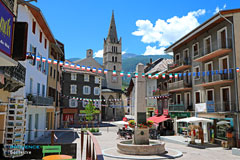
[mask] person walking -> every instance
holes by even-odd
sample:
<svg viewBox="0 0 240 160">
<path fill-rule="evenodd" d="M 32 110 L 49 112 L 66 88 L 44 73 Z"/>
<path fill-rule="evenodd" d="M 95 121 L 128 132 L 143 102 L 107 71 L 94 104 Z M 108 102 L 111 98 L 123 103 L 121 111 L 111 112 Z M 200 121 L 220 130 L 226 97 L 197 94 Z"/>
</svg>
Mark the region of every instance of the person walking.
<svg viewBox="0 0 240 160">
<path fill-rule="evenodd" d="M 202 126 L 202 122 L 200 122 L 199 125 L 199 138 L 201 141 L 202 146 L 204 143 L 204 136 Z"/>
<path fill-rule="evenodd" d="M 227 130 L 227 134 L 226 134 L 228 145 L 228 149 L 232 149 L 232 144 L 233 146 L 232 142 L 233 144 L 233 132 L 232 134 L 233 130 L 232 127 L 228 127 Z"/>
</svg>

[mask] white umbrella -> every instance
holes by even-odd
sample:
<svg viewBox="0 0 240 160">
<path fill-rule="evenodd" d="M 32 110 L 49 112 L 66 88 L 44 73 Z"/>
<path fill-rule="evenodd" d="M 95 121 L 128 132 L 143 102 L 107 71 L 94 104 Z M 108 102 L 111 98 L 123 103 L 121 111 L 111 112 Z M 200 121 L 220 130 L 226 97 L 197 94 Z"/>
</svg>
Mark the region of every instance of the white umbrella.
<svg viewBox="0 0 240 160">
<path fill-rule="evenodd" d="M 116 122 L 111 122 L 110 124 L 119 126 L 128 125 L 128 122 L 122 121 L 114 121 Z"/>
<path fill-rule="evenodd" d="M 231 122 L 225 121 L 220 121 L 216 123 L 218 124 L 216 125 L 220 125 L 229 124 Z"/>
<path fill-rule="evenodd" d="M 202 122 L 208 122 L 213 123 L 213 120 L 208 119 L 204 118 L 196 117 L 188 117 L 190 118 L 185 118 L 177 120 L 176 122 L 185 122 L 189 123 Z"/>
</svg>

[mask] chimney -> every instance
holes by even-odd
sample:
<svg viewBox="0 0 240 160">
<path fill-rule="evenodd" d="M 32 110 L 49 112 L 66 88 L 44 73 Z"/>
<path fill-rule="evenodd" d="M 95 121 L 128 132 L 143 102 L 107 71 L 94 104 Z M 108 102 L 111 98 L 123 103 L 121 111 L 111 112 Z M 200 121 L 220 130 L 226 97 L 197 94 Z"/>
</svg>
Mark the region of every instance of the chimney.
<svg viewBox="0 0 240 160">
<path fill-rule="evenodd" d="M 150 58 L 150 64 L 152 64 L 152 58 Z"/>
<path fill-rule="evenodd" d="M 88 58 L 92 57 L 93 59 L 93 50 L 92 49 L 88 49 L 86 52 L 86 58 Z"/>
</svg>

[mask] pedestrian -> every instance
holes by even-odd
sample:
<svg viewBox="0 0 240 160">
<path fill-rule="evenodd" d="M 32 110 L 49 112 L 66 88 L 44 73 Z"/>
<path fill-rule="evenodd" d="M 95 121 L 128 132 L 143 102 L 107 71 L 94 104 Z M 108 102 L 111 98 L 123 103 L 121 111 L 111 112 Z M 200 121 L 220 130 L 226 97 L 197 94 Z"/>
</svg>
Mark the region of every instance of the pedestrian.
<svg viewBox="0 0 240 160">
<path fill-rule="evenodd" d="M 232 144 L 233 146 L 232 142 L 233 144 L 233 135 L 232 131 L 233 133 L 233 128 L 232 127 L 228 127 L 227 129 L 227 133 L 226 138 L 227 136 L 228 149 L 232 149 Z"/>
<path fill-rule="evenodd" d="M 200 122 L 199 125 L 199 138 L 201 141 L 202 146 L 204 143 L 204 136 L 202 126 L 202 122 Z"/>
</svg>

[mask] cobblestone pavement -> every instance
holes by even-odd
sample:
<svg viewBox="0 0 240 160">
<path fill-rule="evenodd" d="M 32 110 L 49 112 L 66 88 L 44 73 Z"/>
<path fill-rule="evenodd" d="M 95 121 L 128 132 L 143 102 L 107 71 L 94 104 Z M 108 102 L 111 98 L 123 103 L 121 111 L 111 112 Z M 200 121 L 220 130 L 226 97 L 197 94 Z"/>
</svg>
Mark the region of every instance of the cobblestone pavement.
<svg viewBox="0 0 240 160">
<path fill-rule="evenodd" d="M 204 149 L 200 149 L 184 146 L 186 145 L 177 144 L 166 142 L 166 147 L 169 148 L 178 150 L 182 152 L 183 154 L 183 156 L 176 159 L 183 160 L 240 160 L 240 156 L 236 156 L 232 155 L 232 151 L 230 150 L 226 150 L 221 147 L 215 147 Z M 116 127 L 102 127 L 104 128 L 100 128 L 102 135 L 100 136 L 96 136 L 97 139 L 100 145 L 102 150 L 105 149 L 115 147 L 117 142 L 120 141 L 117 136 L 117 132 L 118 128 Z M 114 158 L 106 157 L 103 158 L 106 160 L 114 160 Z"/>
</svg>

